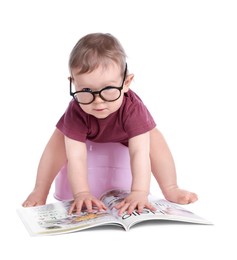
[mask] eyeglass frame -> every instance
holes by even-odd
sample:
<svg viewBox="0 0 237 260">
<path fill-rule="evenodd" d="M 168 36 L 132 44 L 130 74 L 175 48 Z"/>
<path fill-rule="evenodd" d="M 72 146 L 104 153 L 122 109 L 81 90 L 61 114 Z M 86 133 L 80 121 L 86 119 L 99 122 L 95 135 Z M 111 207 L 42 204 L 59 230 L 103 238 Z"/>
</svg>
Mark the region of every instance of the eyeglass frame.
<svg viewBox="0 0 237 260">
<path fill-rule="evenodd" d="M 70 96 L 72 96 L 75 101 L 79 104 L 86 105 L 88 105 L 94 102 L 95 99 L 97 94 L 99 95 L 101 99 L 107 102 L 113 102 L 119 99 L 121 95 L 121 91 L 123 88 L 124 84 L 127 74 L 127 64 L 126 62 L 124 73 L 123 79 L 122 83 L 120 87 L 108 86 L 105 87 L 98 91 L 90 91 L 92 90 L 88 88 L 84 88 L 88 90 L 87 91 L 83 90 L 72 92 L 72 77 L 69 77 L 70 85 L 69 84 L 70 90 Z M 105 99 L 101 94 L 101 92 L 109 88 L 116 89 L 120 91 L 119 97 L 113 100 L 109 100 L 111 101 Z M 85 103 L 78 101 L 76 97 L 75 98 L 75 94 L 80 93 L 82 93 L 85 92 L 92 94 L 93 98 L 91 102 L 87 103 Z"/>
</svg>

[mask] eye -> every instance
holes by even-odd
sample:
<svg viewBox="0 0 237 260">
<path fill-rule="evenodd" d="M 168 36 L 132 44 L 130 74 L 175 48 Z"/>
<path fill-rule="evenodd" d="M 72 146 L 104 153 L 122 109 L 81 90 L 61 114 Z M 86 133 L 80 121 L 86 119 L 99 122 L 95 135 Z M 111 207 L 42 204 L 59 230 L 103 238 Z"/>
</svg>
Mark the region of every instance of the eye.
<svg viewBox="0 0 237 260">
<path fill-rule="evenodd" d="M 93 91 L 89 88 L 84 88 L 80 91 L 85 92 L 91 92 Z"/>
<path fill-rule="evenodd" d="M 117 87 L 109 86 L 107 86 L 103 89 L 108 90 L 113 89 Z"/>
</svg>

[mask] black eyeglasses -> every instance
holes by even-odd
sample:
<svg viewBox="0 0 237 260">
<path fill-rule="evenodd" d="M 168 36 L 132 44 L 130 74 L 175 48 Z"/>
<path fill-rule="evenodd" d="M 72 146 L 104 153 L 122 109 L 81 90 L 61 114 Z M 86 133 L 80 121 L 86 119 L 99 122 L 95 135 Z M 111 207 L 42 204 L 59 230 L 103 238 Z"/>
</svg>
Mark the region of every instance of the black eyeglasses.
<svg viewBox="0 0 237 260">
<path fill-rule="evenodd" d="M 99 91 L 93 91 L 89 88 L 84 88 L 80 91 L 78 91 L 72 92 L 72 79 L 70 76 L 70 95 L 80 104 L 86 105 L 90 104 L 94 101 L 97 94 L 99 95 L 101 99 L 108 102 L 112 102 L 115 101 L 120 98 L 121 94 L 121 89 L 122 91 L 123 87 L 127 72 L 127 63 L 125 67 L 124 75 L 122 83 L 120 87 L 108 86 L 107 86 Z"/>
</svg>

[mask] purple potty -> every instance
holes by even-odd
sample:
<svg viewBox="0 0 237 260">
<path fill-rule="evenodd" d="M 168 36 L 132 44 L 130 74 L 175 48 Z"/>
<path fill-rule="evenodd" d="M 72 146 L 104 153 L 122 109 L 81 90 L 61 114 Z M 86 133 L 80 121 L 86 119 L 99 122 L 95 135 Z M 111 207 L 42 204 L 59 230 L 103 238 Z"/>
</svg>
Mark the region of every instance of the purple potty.
<svg viewBox="0 0 237 260">
<path fill-rule="evenodd" d="M 112 189 L 117 189 L 130 190 L 131 188 L 132 177 L 131 173 L 129 152 L 127 147 L 119 143 L 96 143 L 89 141 L 86 142 L 87 148 L 88 156 L 87 154 L 88 166 L 88 180 L 91 193 L 98 198 L 105 192 Z M 74 199 L 68 182 L 67 173 L 67 165 L 65 165 L 58 174 L 55 180 L 55 190 L 54 197 L 59 200 L 65 200 Z"/>
</svg>

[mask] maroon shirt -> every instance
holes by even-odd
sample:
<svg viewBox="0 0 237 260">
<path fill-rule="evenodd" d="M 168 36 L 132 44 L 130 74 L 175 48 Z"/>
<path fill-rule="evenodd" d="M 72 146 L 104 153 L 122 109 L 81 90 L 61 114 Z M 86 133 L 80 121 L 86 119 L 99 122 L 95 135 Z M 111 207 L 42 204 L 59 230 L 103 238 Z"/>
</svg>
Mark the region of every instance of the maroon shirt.
<svg viewBox="0 0 237 260">
<path fill-rule="evenodd" d="M 130 89 L 128 92 L 124 94 L 124 98 L 121 107 L 115 112 L 103 119 L 99 119 L 91 115 L 87 114 L 83 111 L 75 100 L 72 100 L 69 104 L 68 108 L 58 122 L 56 126 L 65 136 L 78 141 L 85 142 L 87 139 L 94 142 L 104 143 L 107 142 L 118 142 L 128 146 L 128 140 L 133 137 L 149 131 L 155 127 L 156 125 L 150 113 L 139 97 Z"/>
</svg>

